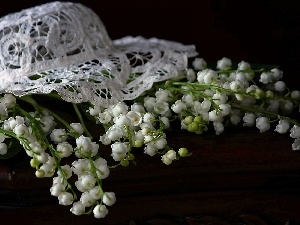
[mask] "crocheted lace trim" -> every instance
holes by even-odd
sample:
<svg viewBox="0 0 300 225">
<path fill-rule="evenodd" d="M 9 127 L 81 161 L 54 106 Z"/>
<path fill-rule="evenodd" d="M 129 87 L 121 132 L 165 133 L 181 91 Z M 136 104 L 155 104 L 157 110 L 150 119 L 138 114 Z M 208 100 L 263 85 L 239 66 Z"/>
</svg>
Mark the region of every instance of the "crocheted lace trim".
<svg viewBox="0 0 300 225">
<path fill-rule="evenodd" d="M 0 93 L 12 93 L 18 96 L 33 94 L 47 94 L 55 90 L 65 101 L 77 103 L 89 101 L 105 107 L 118 101 L 134 99 L 152 86 L 153 83 L 178 76 L 179 71 L 184 70 L 187 65 L 187 58 L 196 56 L 195 46 L 191 45 L 186 46 L 180 43 L 154 38 L 149 39 L 128 36 L 117 40 L 110 39 L 103 23 L 93 10 L 79 3 L 65 2 L 51 2 L 8 15 L 0 19 Z"/>
</svg>

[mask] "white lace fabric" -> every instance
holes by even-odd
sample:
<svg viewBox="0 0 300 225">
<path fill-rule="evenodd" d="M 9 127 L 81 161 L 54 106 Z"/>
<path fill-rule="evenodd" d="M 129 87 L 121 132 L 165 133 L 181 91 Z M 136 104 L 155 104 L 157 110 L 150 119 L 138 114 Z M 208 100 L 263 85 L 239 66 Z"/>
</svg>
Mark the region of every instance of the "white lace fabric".
<svg viewBox="0 0 300 225">
<path fill-rule="evenodd" d="M 117 40 L 111 40 L 102 22 L 95 12 L 80 3 L 62 2 L 57 1 L 22 10 L 0 18 L 0 93 L 11 93 L 17 96 L 22 96 L 30 94 L 47 94 L 55 90 L 65 101 L 76 103 L 88 102 L 106 107 L 118 101 L 129 100 L 136 98 L 152 86 L 154 82 L 161 81 L 178 76 L 179 71 L 184 70 L 187 66 L 188 57 L 195 57 L 197 53 L 194 45 L 184 45 L 180 43 L 154 38 L 149 39 L 128 36 Z"/>
</svg>

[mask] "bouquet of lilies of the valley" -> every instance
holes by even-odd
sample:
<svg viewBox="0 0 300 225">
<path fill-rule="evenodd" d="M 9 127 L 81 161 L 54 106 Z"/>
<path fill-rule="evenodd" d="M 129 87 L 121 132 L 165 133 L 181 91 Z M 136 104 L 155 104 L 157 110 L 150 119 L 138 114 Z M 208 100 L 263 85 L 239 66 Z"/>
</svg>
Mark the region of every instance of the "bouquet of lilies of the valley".
<svg viewBox="0 0 300 225">
<path fill-rule="evenodd" d="M 215 68 L 208 68 L 204 59 L 195 57 L 191 67 L 182 72 L 179 77 L 154 84 L 152 88 L 133 100 L 118 102 L 108 107 L 102 107 L 88 103 L 74 104 L 74 115 L 78 116 L 80 123 L 69 123 L 62 117 L 51 109 L 47 109 L 36 101 L 34 96 L 17 97 L 11 94 L 3 94 L 0 100 L 0 142 L 0 153 L 3 158 L 12 156 L 22 149 L 31 157 L 30 164 L 35 170 L 37 178 L 53 177 L 53 184 L 50 190 L 51 195 L 56 196 L 60 205 L 71 205 L 71 212 L 77 215 L 93 212 L 96 218 L 105 217 L 108 212 L 107 206 L 113 205 L 117 199 L 114 193 L 102 189 L 102 181 L 110 175 L 110 170 L 118 165 L 126 167 L 135 159 L 132 149 L 138 149 L 150 156 L 161 154 L 161 162 L 169 166 L 173 161 L 192 154 L 183 146 L 179 149 L 174 149 L 168 145 L 166 132 L 173 122 L 180 122 L 182 129 L 201 135 L 205 131 L 213 128 L 216 135 L 221 134 L 227 125 L 257 127 L 261 133 L 267 131 L 274 125 L 275 132 L 282 133 L 289 133 L 290 137 L 294 139 L 291 150 L 300 150 L 300 122 L 292 118 L 293 113 L 299 111 L 300 97 L 300 92 L 296 90 L 291 91 L 281 79 L 283 75 L 282 71 L 277 68 L 267 69 L 252 69 L 249 63 L 242 61 L 234 68 L 230 59 L 226 58 L 219 60 Z M 93 137 L 86 126 L 82 117 L 86 114 L 94 120 L 95 126 L 102 126 L 104 133 L 99 137 Z M 111 145 L 111 156 L 116 163 L 108 165 L 107 160 L 101 156 L 101 145 Z M 75 160 L 70 164 L 63 164 L 65 157 L 70 157 Z M 70 177 L 78 177 L 74 183 L 70 183 Z M 19 142 L 22 148 L 18 147 Z"/>
<path fill-rule="evenodd" d="M 109 176 L 111 170 L 118 166 L 125 167 L 135 161 L 135 154 L 142 152 L 150 156 L 160 154 L 162 163 L 169 165 L 174 161 L 193 155 L 185 146 L 175 149 L 168 144 L 167 132 L 170 127 L 180 125 L 181 129 L 200 135 L 211 129 L 218 135 L 222 133 L 226 126 L 247 127 L 257 127 L 261 133 L 272 129 L 279 133 L 288 133 L 293 140 L 291 150 L 300 150 L 300 123 L 296 120 L 294 114 L 299 113 L 300 95 L 299 90 L 290 90 L 282 79 L 283 73 L 278 67 L 256 67 L 244 61 L 235 63 L 225 57 L 211 65 L 198 55 L 193 45 L 188 46 L 175 42 L 153 38 L 149 39 L 128 36 L 114 41 L 110 39 L 101 20 L 92 10 L 78 3 L 66 2 L 52 2 L 7 15 L 0 19 L 0 154 L 1 161 L 13 157 L 21 151 L 25 151 L 37 178 L 52 177 L 53 181 L 50 191 L 51 195 L 57 197 L 59 204 L 68 206 L 74 215 L 92 214 L 97 218 L 102 218 L 107 215 L 109 207 L 116 203 L 116 194 L 103 188 L 103 180 Z M 103 154 L 102 146 L 110 146 L 110 152 Z"/>
</svg>

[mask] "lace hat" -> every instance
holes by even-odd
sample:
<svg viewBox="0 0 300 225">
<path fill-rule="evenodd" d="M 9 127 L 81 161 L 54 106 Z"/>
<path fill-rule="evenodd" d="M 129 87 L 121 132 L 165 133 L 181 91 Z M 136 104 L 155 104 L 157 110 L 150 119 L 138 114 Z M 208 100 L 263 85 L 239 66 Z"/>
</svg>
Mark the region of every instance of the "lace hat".
<svg viewBox="0 0 300 225">
<path fill-rule="evenodd" d="M 11 93 L 17 96 L 32 94 L 47 94 L 55 90 L 65 101 L 77 103 L 89 101 L 102 106 L 107 106 L 118 101 L 133 99 L 151 87 L 153 83 L 178 76 L 179 71 L 184 70 L 187 65 L 187 58 L 196 56 L 195 46 L 191 45 L 187 46 L 179 43 L 155 38 L 147 39 L 139 36 L 135 37 L 127 36 L 117 40 L 110 40 L 104 25 L 96 13 L 89 8 L 79 3 L 65 2 L 51 2 L 6 15 L 0 19 L 0 93 Z"/>
</svg>

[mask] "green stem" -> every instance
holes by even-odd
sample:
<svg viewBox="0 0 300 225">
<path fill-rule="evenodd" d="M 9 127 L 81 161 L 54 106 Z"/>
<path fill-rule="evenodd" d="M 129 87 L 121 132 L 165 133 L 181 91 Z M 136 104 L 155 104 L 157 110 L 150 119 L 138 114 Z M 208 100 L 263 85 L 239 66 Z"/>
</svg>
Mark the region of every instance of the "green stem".
<svg viewBox="0 0 300 225">
<path fill-rule="evenodd" d="M 31 104 L 29 105 L 33 106 L 36 111 L 40 112 L 40 107 L 37 103 L 32 97 L 33 96 L 27 95 L 22 97 L 16 97 L 19 99 L 25 102 Z"/>
<path fill-rule="evenodd" d="M 128 135 L 129 149 L 128 153 L 130 153 L 131 150 L 133 145 L 133 140 L 131 131 L 128 125 L 124 125 L 125 130 L 126 130 Z"/>
<path fill-rule="evenodd" d="M 46 139 L 46 135 L 43 131 L 40 125 L 42 124 L 33 117 L 26 111 L 21 108 L 22 107 L 16 106 L 16 109 L 21 112 L 24 116 L 28 118 L 30 122 L 31 127 L 37 131 L 36 134 L 38 138 L 42 141 L 48 140 Z"/>
<path fill-rule="evenodd" d="M 76 193 L 73 191 L 72 186 L 68 181 L 64 172 L 60 164 L 60 160 L 58 159 L 56 155 L 56 151 L 52 145 L 51 145 L 46 137 L 46 135 L 43 131 L 40 125 L 41 125 L 39 121 L 38 121 L 27 112 L 17 105 L 16 104 L 16 109 L 29 119 L 31 125 L 35 134 L 40 140 L 41 141 L 45 143 L 55 161 L 57 168 L 60 172 L 63 177 L 66 181 L 68 185 L 68 187 L 72 192 L 74 196 L 74 199 L 76 199 Z M 4 130 L 0 128 L 0 132 L 1 132 L 10 136 L 17 139 L 27 147 L 29 151 L 33 151 L 30 148 L 29 144 L 27 143 L 26 139 L 18 138 L 13 132 L 7 131 Z M 26 102 L 27 102 L 34 106 L 36 110 L 39 110 L 43 107 L 38 106 L 38 104 L 30 97 L 31 98 L 26 98 Z"/>
<path fill-rule="evenodd" d="M 18 139 L 18 138 L 15 134 L 14 132 L 5 130 L 1 128 L 0 129 L 0 133 L 1 133 L 12 138 Z"/>
<path fill-rule="evenodd" d="M 92 175 L 93 173 L 96 178 L 97 182 L 97 183 L 100 189 L 101 193 L 102 196 L 104 192 L 102 188 L 102 180 L 100 179 L 99 178 L 97 174 L 97 170 L 98 170 L 95 166 L 94 162 L 91 156 L 89 156 L 90 166 L 91 164 L 91 169 Z"/>
<path fill-rule="evenodd" d="M 295 125 L 300 126 L 300 125 L 297 121 L 297 120 L 292 119 L 286 116 L 280 115 L 279 114 L 268 111 L 258 108 L 249 107 L 238 105 L 232 105 L 232 108 L 237 109 L 239 109 L 243 111 L 257 113 L 257 112 L 266 114 L 266 115 L 270 116 L 274 116 L 280 119 L 282 119 L 286 120 Z"/>
<path fill-rule="evenodd" d="M 234 72 L 252 73 L 259 73 L 266 72 L 270 71 L 270 70 L 263 68 L 259 69 L 251 69 L 241 70 L 229 69 L 221 70 L 217 70 L 215 71 L 219 74 L 230 74 Z"/>
<path fill-rule="evenodd" d="M 92 138 L 92 136 L 88 130 L 85 125 L 85 123 L 78 107 L 77 104 L 73 103 L 73 106 L 76 113 L 78 117 L 83 128 L 85 133 L 87 136 Z"/>
<path fill-rule="evenodd" d="M 19 99 L 30 104 L 34 107 L 36 111 L 40 112 L 44 110 L 45 110 L 51 114 L 54 118 L 62 124 L 69 130 L 73 130 L 73 128 L 61 117 L 57 114 L 51 110 L 40 105 L 31 97 L 33 96 L 28 95 L 20 98 Z M 24 109 L 23 111 L 25 112 Z"/>
<path fill-rule="evenodd" d="M 52 116 L 61 123 L 69 130 L 73 130 L 73 128 L 68 124 L 70 123 L 68 123 L 61 117 L 57 114 L 53 112 L 54 111 L 47 109 L 49 108 L 45 108 L 41 106 L 39 107 L 44 110 L 45 110 L 51 114 L 51 116 Z"/>
<path fill-rule="evenodd" d="M 47 141 L 48 148 L 51 154 L 55 161 L 55 163 L 57 167 L 57 168 L 60 172 L 60 173 L 63 178 L 67 183 L 68 190 L 69 189 L 70 189 L 74 197 L 74 201 L 75 200 L 77 199 L 77 195 L 75 191 L 73 190 L 72 185 L 71 185 L 66 177 L 65 171 L 62 168 L 60 164 L 60 160 L 58 159 L 56 155 L 56 151 L 54 147 L 50 144 Z"/>
</svg>

